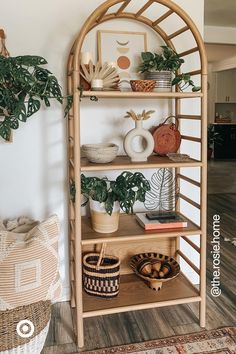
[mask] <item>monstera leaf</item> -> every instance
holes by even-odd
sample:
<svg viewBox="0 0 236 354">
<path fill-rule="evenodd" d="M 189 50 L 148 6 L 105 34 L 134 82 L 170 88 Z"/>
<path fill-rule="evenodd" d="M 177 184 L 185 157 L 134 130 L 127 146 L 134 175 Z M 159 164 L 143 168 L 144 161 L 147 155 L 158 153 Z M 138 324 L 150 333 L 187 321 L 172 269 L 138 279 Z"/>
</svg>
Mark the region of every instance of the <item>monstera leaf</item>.
<svg viewBox="0 0 236 354">
<path fill-rule="evenodd" d="M 146 193 L 145 206 L 148 210 L 170 211 L 174 209 L 179 195 L 179 189 L 176 183 L 176 179 L 170 169 L 162 168 L 156 172 L 152 175 L 150 184 L 152 189 Z"/>
</svg>

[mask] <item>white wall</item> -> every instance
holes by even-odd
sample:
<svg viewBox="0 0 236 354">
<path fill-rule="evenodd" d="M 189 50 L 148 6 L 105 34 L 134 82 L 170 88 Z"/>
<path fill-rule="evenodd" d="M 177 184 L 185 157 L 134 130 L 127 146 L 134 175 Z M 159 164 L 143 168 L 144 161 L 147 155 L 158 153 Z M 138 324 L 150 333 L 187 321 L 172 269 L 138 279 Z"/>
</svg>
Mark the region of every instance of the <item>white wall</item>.
<svg viewBox="0 0 236 354">
<path fill-rule="evenodd" d="M 30 119 L 26 124 L 22 124 L 20 129 L 14 133 L 13 144 L 0 143 L 0 216 L 4 218 L 22 215 L 28 215 L 39 220 L 53 213 L 58 213 L 61 223 L 60 258 L 62 279 L 64 284 L 64 299 L 69 298 L 68 260 L 67 227 L 67 201 L 66 136 L 65 131 L 66 127 L 61 107 L 55 103 L 50 110 L 42 110 Z M 41 55 L 48 60 L 48 68 L 57 76 L 65 92 L 66 84 L 65 78 L 67 57 L 71 46 L 80 28 L 87 17 L 95 7 L 102 3 L 102 0 L 87 1 L 85 6 L 83 0 L 75 0 L 59 1 L 55 0 L 35 2 L 28 0 L 17 1 L 13 0 L 8 0 L 1 9 L 1 25 L 7 33 L 7 47 L 12 56 L 28 54 Z M 201 32 L 203 31 L 203 10 L 204 0 L 176 0 L 176 3 L 183 7 L 194 20 Z M 124 108 L 119 101 L 114 111 L 110 103 L 106 115 L 111 111 L 115 112 L 112 118 L 117 119 L 124 114 Z M 104 117 L 103 107 L 98 105 L 94 113 Z M 116 127 L 112 125 L 108 134 L 110 138 L 117 133 Z M 91 125 L 85 123 L 83 130 L 92 132 Z M 139 108 L 143 107 L 144 102 L 139 102 Z M 126 108 L 130 108 L 130 102 Z"/>
</svg>

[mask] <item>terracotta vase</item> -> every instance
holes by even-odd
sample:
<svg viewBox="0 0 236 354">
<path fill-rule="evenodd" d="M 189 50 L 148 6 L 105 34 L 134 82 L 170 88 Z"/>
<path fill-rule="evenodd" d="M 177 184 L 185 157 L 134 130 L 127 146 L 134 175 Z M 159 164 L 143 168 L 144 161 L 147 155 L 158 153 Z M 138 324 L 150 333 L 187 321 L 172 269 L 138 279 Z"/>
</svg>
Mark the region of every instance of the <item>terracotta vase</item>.
<svg viewBox="0 0 236 354">
<path fill-rule="evenodd" d="M 131 159 L 132 162 L 143 162 L 147 161 L 147 158 L 152 154 L 154 147 L 154 140 L 152 134 L 147 130 L 143 128 L 142 124 L 142 120 L 136 120 L 135 123 L 135 128 L 129 132 L 126 136 L 124 140 L 124 149 L 126 153 Z M 146 146 L 142 152 L 138 152 L 134 150 L 132 145 L 133 139 L 136 137 L 142 137 L 146 142 Z"/>
<path fill-rule="evenodd" d="M 94 200 L 90 199 L 90 209 L 92 225 L 93 230 L 99 233 L 112 233 L 118 230 L 119 224 L 120 209 L 120 205 L 119 202 L 114 202 L 112 215 L 109 215 L 104 208 L 104 204 Z"/>
</svg>

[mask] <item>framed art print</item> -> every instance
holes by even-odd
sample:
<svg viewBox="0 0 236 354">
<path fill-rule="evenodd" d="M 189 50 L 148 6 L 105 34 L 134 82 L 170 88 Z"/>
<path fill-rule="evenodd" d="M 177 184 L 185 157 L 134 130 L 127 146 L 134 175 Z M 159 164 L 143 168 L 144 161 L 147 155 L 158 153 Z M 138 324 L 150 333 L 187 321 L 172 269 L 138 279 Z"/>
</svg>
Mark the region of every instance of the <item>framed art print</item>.
<svg viewBox="0 0 236 354">
<path fill-rule="evenodd" d="M 121 87 L 125 87 L 129 86 L 129 81 L 132 79 L 139 79 L 138 67 L 141 62 L 141 52 L 147 51 L 147 33 L 145 32 L 116 31 L 111 30 L 99 30 L 97 34 L 98 36 L 98 60 L 102 63 L 106 62 L 116 66 L 120 77 L 121 83 Z"/>
</svg>

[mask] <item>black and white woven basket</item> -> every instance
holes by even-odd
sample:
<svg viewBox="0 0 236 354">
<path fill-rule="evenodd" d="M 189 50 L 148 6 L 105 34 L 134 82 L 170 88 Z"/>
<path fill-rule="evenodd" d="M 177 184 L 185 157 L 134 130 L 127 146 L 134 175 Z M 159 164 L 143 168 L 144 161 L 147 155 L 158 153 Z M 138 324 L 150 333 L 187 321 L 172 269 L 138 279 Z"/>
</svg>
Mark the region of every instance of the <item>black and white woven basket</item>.
<svg viewBox="0 0 236 354">
<path fill-rule="evenodd" d="M 100 297 L 107 298 L 112 298 L 118 295 L 119 291 L 120 277 L 120 261 L 117 257 L 113 256 L 105 256 L 105 250 L 106 244 L 103 244 L 100 253 L 92 253 L 86 254 L 83 258 L 83 281 L 84 289 L 88 294 Z"/>
</svg>

